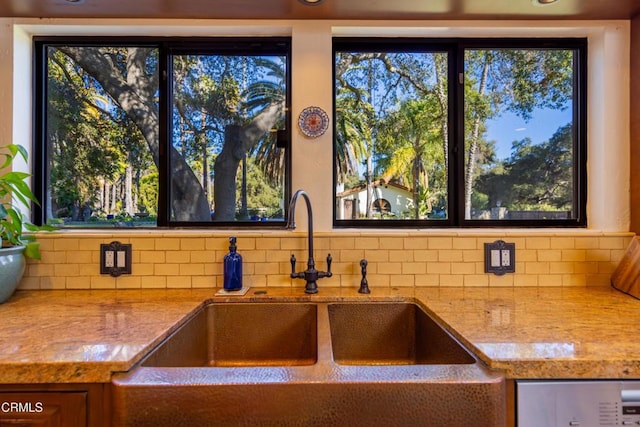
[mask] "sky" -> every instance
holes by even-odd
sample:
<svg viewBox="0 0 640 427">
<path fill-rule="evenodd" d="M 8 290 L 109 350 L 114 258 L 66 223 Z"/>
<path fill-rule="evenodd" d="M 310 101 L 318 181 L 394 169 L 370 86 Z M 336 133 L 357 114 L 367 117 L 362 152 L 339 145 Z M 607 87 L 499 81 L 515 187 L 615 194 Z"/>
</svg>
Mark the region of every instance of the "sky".
<svg viewBox="0 0 640 427">
<path fill-rule="evenodd" d="M 487 123 L 487 140 L 496 140 L 496 150 L 498 158 L 502 160 L 510 156 L 511 150 L 512 141 L 519 141 L 525 138 L 529 137 L 535 145 L 549 140 L 559 127 L 563 126 L 572 121 L 572 112 L 570 108 L 563 111 L 547 109 L 536 109 L 533 113 L 533 117 L 527 122 L 513 113 L 507 112 Z"/>
</svg>

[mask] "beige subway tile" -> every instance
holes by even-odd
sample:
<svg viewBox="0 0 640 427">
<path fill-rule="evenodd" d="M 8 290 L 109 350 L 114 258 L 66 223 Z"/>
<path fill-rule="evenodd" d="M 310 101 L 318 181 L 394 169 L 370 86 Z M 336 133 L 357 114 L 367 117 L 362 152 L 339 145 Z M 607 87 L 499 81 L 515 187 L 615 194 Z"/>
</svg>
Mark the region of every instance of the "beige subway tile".
<svg viewBox="0 0 640 427">
<path fill-rule="evenodd" d="M 578 274 L 597 274 L 598 272 L 598 263 L 596 262 L 575 262 L 574 264 L 573 262 L 574 268 L 574 269 L 573 273 Z"/>
<path fill-rule="evenodd" d="M 611 261 L 611 255 L 612 251 L 608 249 L 594 249 L 586 251 L 586 256 L 585 261 Z"/>
<path fill-rule="evenodd" d="M 622 259 L 626 251 L 627 250 L 622 249 L 620 250 L 611 250 L 611 256 L 610 260 L 617 263 Z"/>
<path fill-rule="evenodd" d="M 37 241 L 39 242 L 41 251 L 43 252 L 52 251 L 54 250 L 54 247 L 55 241 L 60 239 L 62 237 L 50 238 L 41 238 L 41 236 L 37 236 Z M 47 233 L 48 236 L 51 236 L 51 234 Z"/>
<path fill-rule="evenodd" d="M 216 281 L 214 277 L 205 275 L 203 276 L 193 276 L 192 279 L 191 283 L 193 288 L 214 288 L 216 284 Z M 213 296 L 213 291 L 212 294 Z"/>
<path fill-rule="evenodd" d="M 91 250 L 99 251 L 101 244 L 109 243 L 110 241 L 109 239 L 95 238 L 83 238 L 78 240 L 78 245 L 77 249 L 80 251 L 93 251 Z"/>
<path fill-rule="evenodd" d="M 602 274 L 610 276 L 615 270 L 617 266 L 617 264 L 612 262 L 597 262 L 597 267 L 598 265 L 597 272 L 598 274 Z"/>
<path fill-rule="evenodd" d="M 76 264 L 59 264 L 54 266 L 54 275 L 60 277 L 64 276 L 68 277 L 73 276 L 79 276 L 79 266 Z"/>
<path fill-rule="evenodd" d="M 154 264 L 154 275 L 163 276 L 178 276 L 180 272 L 180 264 Z"/>
<path fill-rule="evenodd" d="M 289 288 L 293 286 L 293 280 L 287 276 L 282 275 L 275 276 L 271 275 L 266 276 L 267 281 L 266 286 L 269 287 L 287 287 Z"/>
<path fill-rule="evenodd" d="M 255 265 L 254 274 L 259 275 L 276 275 L 280 274 L 279 267 L 278 263 L 256 263 Z"/>
<path fill-rule="evenodd" d="M 464 275 L 464 287 L 480 287 L 489 285 L 489 279 L 488 275 L 481 275 L 478 274 L 474 275 Z"/>
<path fill-rule="evenodd" d="M 545 274 L 539 274 L 538 277 L 538 286 L 543 287 L 555 287 L 562 286 L 563 280 L 564 275 L 558 274 L 559 275 Z"/>
<path fill-rule="evenodd" d="M 481 250 L 464 250 L 462 251 L 463 257 L 463 261 L 466 262 L 484 262 L 484 252 Z M 515 253 L 518 254 L 518 252 Z"/>
<path fill-rule="evenodd" d="M 549 262 L 549 274 L 570 274 L 574 273 L 575 263 L 569 262 Z"/>
<path fill-rule="evenodd" d="M 131 276 L 127 275 L 123 275 L 116 279 L 116 289 L 134 289 L 141 288 L 141 277 Z"/>
<path fill-rule="evenodd" d="M 437 262 L 439 263 L 427 263 L 427 273 L 430 274 L 452 274 L 451 263 L 441 262 Z"/>
<path fill-rule="evenodd" d="M 550 274 L 550 262 L 525 262 L 525 268 L 524 272 L 527 274 Z"/>
<path fill-rule="evenodd" d="M 527 237 L 525 243 L 526 249 L 551 249 L 551 239 L 548 237 Z"/>
<path fill-rule="evenodd" d="M 92 276 L 90 279 L 90 285 L 91 289 L 116 289 L 116 279 L 113 277 L 105 275 L 99 276 Z"/>
<path fill-rule="evenodd" d="M 562 259 L 563 261 L 567 261 L 582 262 L 586 260 L 586 250 L 582 249 L 575 249 L 573 250 L 562 250 Z"/>
<path fill-rule="evenodd" d="M 190 253 L 187 251 L 183 251 L 177 250 L 179 251 L 166 251 L 166 258 L 168 262 L 175 263 L 189 263 L 190 261 Z"/>
<path fill-rule="evenodd" d="M 404 237 L 378 237 L 379 243 L 379 249 L 393 250 L 404 249 Z M 369 248 L 364 248 L 367 249 Z"/>
<path fill-rule="evenodd" d="M 515 256 L 517 261 L 528 262 L 534 262 L 538 261 L 538 250 L 528 249 L 516 249 Z"/>
<path fill-rule="evenodd" d="M 391 286 L 391 276 L 387 274 L 379 274 L 368 274 L 367 277 L 369 284 L 370 289 L 373 291 L 374 287 L 387 288 Z"/>
<path fill-rule="evenodd" d="M 610 281 L 610 275 L 606 274 L 588 274 L 590 275 L 586 275 L 586 280 L 587 286 L 604 286 L 608 287 L 611 286 Z"/>
<path fill-rule="evenodd" d="M 571 274 L 569 275 L 563 275 L 562 278 L 562 285 L 570 287 L 571 286 L 576 286 L 580 287 L 585 286 L 587 285 L 586 276 L 587 275 L 581 274 Z"/>
<path fill-rule="evenodd" d="M 361 259 L 365 258 L 365 250 L 361 249 L 356 249 L 352 250 L 341 250 L 333 255 L 333 262 L 352 263 L 358 263 Z M 321 263 L 326 264 L 326 254 L 318 254 L 316 257 L 316 264 Z"/>
<path fill-rule="evenodd" d="M 228 251 L 229 242 L 228 238 L 224 237 L 209 237 L 205 239 L 205 250 L 223 250 Z"/>
<path fill-rule="evenodd" d="M 551 249 L 557 250 L 568 249 L 572 249 L 576 248 L 577 243 L 577 239 L 573 237 L 568 237 L 556 236 L 551 239 Z"/>
<path fill-rule="evenodd" d="M 415 286 L 415 279 L 414 275 L 396 274 L 390 274 L 390 286 L 394 288 L 411 287 Z"/>
<path fill-rule="evenodd" d="M 407 262 L 402 264 L 402 274 L 407 275 L 419 275 L 426 274 L 426 264 L 424 263 L 417 263 Z"/>
<path fill-rule="evenodd" d="M 184 288 L 191 288 L 191 276 L 169 276 L 165 279 L 167 279 L 167 288 L 175 289 Z"/>
<path fill-rule="evenodd" d="M 45 289 L 49 290 L 58 289 L 66 289 L 66 278 L 62 277 L 40 277 L 40 289 Z"/>
<path fill-rule="evenodd" d="M 132 266 L 132 275 L 137 276 L 152 276 L 154 273 L 154 264 L 144 263 L 134 263 Z"/>
<path fill-rule="evenodd" d="M 452 262 L 451 265 L 451 270 L 454 275 L 461 275 L 481 273 L 485 271 L 482 267 L 480 270 L 477 269 L 478 265 L 477 263 L 457 262 Z"/>
<path fill-rule="evenodd" d="M 79 264 L 91 264 L 93 259 L 92 256 L 92 252 L 88 251 L 79 251 L 75 252 L 67 252 L 66 259 L 71 262 Z"/>
<path fill-rule="evenodd" d="M 360 249 L 375 250 L 380 249 L 380 243 L 379 238 L 375 237 L 360 237 L 355 240 L 355 248 Z"/>
<path fill-rule="evenodd" d="M 145 277 L 140 277 L 141 287 L 147 289 L 161 289 L 166 288 L 166 277 L 162 276 L 143 276 Z"/>
<path fill-rule="evenodd" d="M 243 286 L 245 286 L 255 288 L 263 288 L 267 286 L 267 275 L 255 274 L 251 275 L 248 275 L 245 279 Z"/>
<path fill-rule="evenodd" d="M 519 287 L 538 287 L 538 276 L 534 275 L 516 274 L 514 277 L 514 286 Z"/>
<path fill-rule="evenodd" d="M 331 237 L 331 250 L 344 250 L 355 249 L 355 237 Z"/>
<path fill-rule="evenodd" d="M 205 268 L 205 264 L 180 264 L 179 269 L 179 274 L 182 276 L 199 276 L 204 275 Z"/>
<path fill-rule="evenodd" d="M 307 241 L 304 236 L 293 236 L 289 238 L 283 238 L 281 241 L 281 246 L 282 250 L 287 251 L 294 251 L 296 250 L 301 251 L 307 248 Z"/>
<path fill-rule="evenodd" d="M 423 250 L 429 248 L 429 237 L 418 237 L 408 236 L 403 238 L 403 245 L 402 249 L 411 250 Z"/>
<path fill-rule="evenodd" d="M 65 264 L 67 261 L 67 251 L 51 251 L 47 252 L 41 253 L 41 259 L 38 263 L 51 264 Z"/>
<path fill-rule="evenodd" d="M 438 285 L 443 287 L 460 287 L 464 286 L 464 279 L 465 275 L 461 274 L 454 274 L 448 275 L 444 274 L 439 276 L 439 281 Z"/>
<path fill-rule="evenodd" d="M 598 249 L 600 244 L 599 238 L 594 236 L 588 237 L 575 237 L 575 249 Z"/>
<path fill-rule="evenodd" d="M 389 250 L 389 262 L 414 262 L 414 251 L 410 250 Z"/>
<path fill-rule="evenodd" d="M 213 253 L 211 251 L 203 250 L 196 251 L 189 251 L 189 262 L 194 263 L 210 263 L 215 261 L 213 257 Z"/>
<path fill-rule="evenodd" d="M 267 262 L 269 259 L 269 255 L 268 251 L 262 250 L 251 250 L 241 253 L 244 262 Z"/>
<path fill-rule="evenodd" d="M 19 284 L 18 288 L 16 289 L 23 290 L 34 290 L 41 289 L 41 282 L 40 278 L 36 277 L 23 277 Z"/>
<path fill-rule="evenodd" d="M 129 242 L 132 246 L 132 250 L 142 251 L 145 250 L 155 250 L 155 238 L 151 237 L 147 237 L 143 238 L 139 237 L 129 238 Z"/>
<path fill-rule="evenodd" d="M 149 263 L 153 264 L 158 263 L 162 264 L 166 263 L 166 251 L 140 251 L 140 263 Z"/>
<path fill-rule="evenodd" d="M 395 263 L 387 262 L 388 263 L 383 263 L 379 264 L 377 269 L 379 274 L 386 274 L 390 275 L 395 274 L 401 274 L 402 272 L 402 263 L 396 262 Z"/>
<path fill-rule="evenodd" d="M 28 265 L 28 269 L 27 270 L 28 276 L 35 277 L 49 277 L 54 276 L 54 265 L 52 264 L 33 263 Z"/>
<path fill-rule="evenodd" d="M 459 262 L 463 261 L 463 250 L 438 250 L 438 260 L 441 262 Z"/>
<path fill-rule="evenodd" d="M 156 238 L 154 244 L 155 250 L 164 251 L 179 251 L 180 247 L 181 239 L 177 238 L 161 237 L 163 238 Z"/>
<path fill-rule="evenodd" d="M 78 272 L 79 276 L 91 276 L 99 274 L 100 270 L 99 268 L 99 264 L 80 264 L 78 267 Z"/>
<path fill-rule="evenodd" d="M 365 250 L 365 258 L 370 262 L 388 262 L 389 260 L 389 252 L 391 251 L 385 250 Z"/>
<path fill-rule="evenodd" d="M 245 262 L 244 264 L 243 262 L 243 274 L 246 275 L 250 275 L 255 274 L 255 267 L 256 263 L 249 263 Z M 205 267 L 207 266 L 205 265 L 204 265 Z"/>
<path fill-rule="evenodd" d="M 262 237 L 264 238 L 256 239 L 255 245 L 257 250 L 261 250 L 276 251 L 281 249 L 281 237 Z"/>
<path fill-rule="evenodd" d="M 457 237 L 452 240 L 452 248 L 460 250 L 472 250 L 477 249 L 477 241 L 478 239 L 470 237 Z"/>
<path fill-rule="evenodd" d="M 628 239 L 623 237 L 599 237 L 599 249 L 626 249 L 629 243 Z"/>
<path fill-rule="evenodd" d="M 438 250 L 424 250 L 420 249 L 418 250 L 413 250 L 413 260 L 417 262 L 438 262 Z"/>
<path fill-rule="evenodd" d="M 74 238 L 65 237 L 65 238 L 54 239 L 54 244 L 53 251 L 75 251 L 79 250 L 79 245 L 80 239 Z"/>
<path fill-rule="evenodd" d="M 558 262 L 562 260 L 562 251 L 560 250 L 538 250 L 537 253 L 537 261 L 541 261 Z"/>
<path fill-rule="evenodd" d="M 453 238 L 449 237 L 433 237 L 428 239 L 428 248 L 433 249 L 444 250 L 453 249 Z"/>
<path fill-rule="evenodd" d="M 515 278 L 513 274 L 505 274 L 500 276 L 492 274 L 489 277 L 489 287 L 513 287 L 515 282 Z"/>
<path fill-rule="evenodd" d="M 180 241 L 180 249 L 184 251 L 205 250 L 205 238 L 182 238 Z"/>
</svg>

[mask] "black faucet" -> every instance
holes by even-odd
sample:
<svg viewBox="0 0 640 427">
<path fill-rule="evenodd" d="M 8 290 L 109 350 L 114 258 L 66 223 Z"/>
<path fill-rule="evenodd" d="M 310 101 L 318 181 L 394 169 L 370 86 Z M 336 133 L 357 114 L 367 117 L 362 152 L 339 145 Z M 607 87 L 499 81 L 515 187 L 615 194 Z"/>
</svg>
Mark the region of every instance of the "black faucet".
<svg viewBox="0 0 640 427">
<path fill-rule="evenodd" d="M 308 249 L 309 253 L 308 257 L 307 268 L 304 272 L 295 272 L 296 257 L 292 254 L 290 260 L 292 269 L 291 278 L 303 278 L 306 282 L 305 289 L 305 293 L 314 294 L 318 292 L 317 281 L 318 279 L 332 276 L 331 269 L 332 258 L 330 253 L 327 257 L 327 271 L 325 272 L 316 270 L 313 255 L 313 219 L 311 203 L 308 194 L 303 190 L 297 190 L 293 196 L 289 205 L 288 218 L 286 228 L 292 230 L 296 228 L 295 221 L 295 211 L 298 198 L 302 195 L 305 200 L 307 206 L 308 222 Z"/>
</svg>

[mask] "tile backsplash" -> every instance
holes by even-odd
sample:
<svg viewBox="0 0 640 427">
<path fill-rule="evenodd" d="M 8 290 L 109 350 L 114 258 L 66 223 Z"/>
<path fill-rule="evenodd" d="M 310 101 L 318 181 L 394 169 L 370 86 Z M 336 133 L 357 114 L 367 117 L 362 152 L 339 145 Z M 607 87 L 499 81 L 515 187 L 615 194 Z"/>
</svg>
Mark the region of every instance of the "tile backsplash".
<svg viewBox="0 0 640 427">
<path fill-rule="evenodd" d="M 316 269 L 326 271 L 326 255 L 331 252 L 333 277 L 319 280 L 319 287 L 358 287 L 360 282 L 360 259 L 368 260 L 367 280 L 372 291 L 377 287 L 447 286 L 460 287 L 485 286 L 517 287 L 524 286 L 609 286 L 611 274 L 631 241 L 633 234 L 583 231 L 526 231 L 476 232 L 467 230 L 455 232 L 421 231 L 408 232 L 354 232 L 316 233 L 314 241 Z M 308 256 L 306 234 L 299 232 L 260 232 L 162 231 L 141 231 L 97 232 L 57 232 L 38 235 L 42 252 L 42 261 L 29 261 L 20 289 L 201 288 L 222 287 L 222 260 L 228 249 L 228 235 L 238 236 L 238 251 L 243 257 L 244 284 L 253 287 L 304 287 L 304 280 L 289 278 L 291 253 L 297 257 L 297 272 L 305 269 Z M 132 244 L 132 274 L 115 277 L 99 274 L 100 244 L 114 241 Z M 502 240 L 515 243 L 516 273 L 499 276 L 484 273 L 484 243 Z"/>
</svg>

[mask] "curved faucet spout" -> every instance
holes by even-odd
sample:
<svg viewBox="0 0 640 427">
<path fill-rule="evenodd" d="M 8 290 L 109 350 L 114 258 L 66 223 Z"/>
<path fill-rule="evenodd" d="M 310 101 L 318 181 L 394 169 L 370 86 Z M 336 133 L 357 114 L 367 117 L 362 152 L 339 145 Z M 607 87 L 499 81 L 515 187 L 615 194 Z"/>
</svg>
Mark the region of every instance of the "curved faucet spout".
<svg viewBox="0 0 640 427">
<path fill-rule="evenodd" d="M 304 272 L 296 272 L 295 267 L 296 259 L 292 253 L 291 259 L 292 271 L 290 278 L 301 278 L 306 280 L 305 293 L 313 294 L 318 292 L 317 281 L 320 278 L 332 276 L 331 269 L 331 265 L 332 259 L 329 253 L 327 257 L 327 272 L 319 271 L 315 269 L 313 238 L 313 218 L 311 202 L 309 196 L 305 191 L 300 189 L 295 192 L 289 204 L 288 215 L 286 228 L 292 230 L 296 228 L 295 221 L 295 212 L 298 198 L 302 196 L 305 200 L 307 208 L 308 222 L 308 249 L 309 253 L 308 257 L 307 268 Z"/>
</svg>

